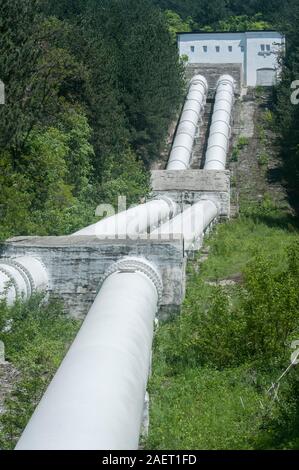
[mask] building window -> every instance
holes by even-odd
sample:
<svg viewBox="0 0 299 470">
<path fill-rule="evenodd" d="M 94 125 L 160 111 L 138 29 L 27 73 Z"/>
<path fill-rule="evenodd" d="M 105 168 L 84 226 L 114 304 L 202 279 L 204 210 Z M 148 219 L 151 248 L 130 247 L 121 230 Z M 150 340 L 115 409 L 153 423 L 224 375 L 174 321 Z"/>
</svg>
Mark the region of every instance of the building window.
<svg viewBox="0 0 299 470">
<path fill-rule="evenodd" d="M 220 46 L 216 46 L 216 52 L 219 53 L 220 51 Z"/>
<path fill-rule="evenodd" d="M 229 53 L 230 52 L 232 52 L 233 48 L 232 46 L 228 46 Z"/>
<path fill-rule="evenodd" d="M 195 47 L 193 46 L 190 47 L 192 53 L 194 53 L 195 49 Z"/>
<path fill-rule="evenodd" d="M 261 46 L 261 51 L 265 52 L 263 51 L 265 51 L 265 46 L 263 43 Z"/>
<path fill-rule="evenodd" d="M 267 45 L 266 46 L 266 50 L 269 51 L 271 50 L 271 48 L 269 44 Z"/>
<path fill-rule="evenodd" d="M 203 46 L 203 50 L 205 53 L 208 52 L 208 47 L 207 46 Z"/>
</svg>

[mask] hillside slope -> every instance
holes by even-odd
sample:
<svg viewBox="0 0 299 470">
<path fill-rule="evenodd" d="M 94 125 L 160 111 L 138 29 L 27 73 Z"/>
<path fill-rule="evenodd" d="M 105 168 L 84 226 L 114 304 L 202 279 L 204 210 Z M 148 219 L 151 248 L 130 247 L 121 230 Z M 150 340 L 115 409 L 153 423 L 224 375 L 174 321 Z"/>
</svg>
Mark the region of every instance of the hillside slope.
<svg viewBox="0 0 299 470">
<path fill-rule="evenodd" d="M 298 338 L 299 310 L 299 296 L 297 287 L 299 279 L 298 248 L 298 223 L 288 202 L 285 189 L 280 178 L 280 163 L 272 121 L 270 93 L 254 90 L 242 105 L 237 103 L 234 142 L 230 163 L 233 184 L 232 193 L 236 218 L 217 227 L 196 259 L 189 262 L 189 269 L 186 300 L 180 317 L 161 325 L 156 336 L 152 379 L 150 387 L 151 405 L 151 425 L 146 447 L 153 449 L 258 449 L 299 448 L 298 421 L 299 406 L 296 391 L 298 384 L 298 369 L 292 369 L 279 388 L 279 400 L 273 400 L 273 394 L 266 392 L 287 367 L 290 361 L 292 339 Z"/>
</svg>

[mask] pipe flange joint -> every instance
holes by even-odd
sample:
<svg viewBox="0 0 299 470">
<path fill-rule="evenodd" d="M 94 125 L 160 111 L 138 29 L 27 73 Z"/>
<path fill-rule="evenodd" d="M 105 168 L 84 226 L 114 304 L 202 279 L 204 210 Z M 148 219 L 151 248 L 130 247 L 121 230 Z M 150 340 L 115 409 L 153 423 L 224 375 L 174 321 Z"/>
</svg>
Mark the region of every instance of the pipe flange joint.
<svg viewBox="0 0 299 470">
<path fill-rule="evenodd" d="M 101 279 L 100 286 L 104 283 L 107 278 L 116 273 L 128 272 L 132 272 L 134 273 L 139 272 L 143 274 L 150 279 L 156 288 L 158 296 L 158 301 L 160 306 L 162 301 L 163 287 L 163 282 L 159 272 L 156 267 L 152 265 L 149 261 L 144 258 L 134 257 L 127 257 L 121 259 L 114 263 L 108 268 L 104 274 Z"/>
<path fill-rule="evenodd" d="M 4 274 L 9 280 L 8 283 L 12 285 L 15 291 L 16 297 L 20 297 L 20 292 L 16 281 L 13 275 L 8 271 L 7 271 L 3 265 L 4 264 L 4 260 L 2 258 L 0 261 L 0 272 Z M 6 262 L 5 264 L 7 264 Z"/>
<path fill-rule="evenodd" d="M 163 194 L 160 194 L 153 198 L 153 200 L 161 200 L 165 201 L 168 205 L 170 210 L 169 217 L 169 219 L 171 219 L 176 215 L 177 211 L 177 205 L 174 200 L 167 196 Z"/>
<path fill-rule="evenodd" d="M 36 291 L 36 286 L 33 278 L 29 270 L 20 263 L 14 258 L 7 258 L 0 260 L 5 264 L 14 268 L 20 273 L 24 280 L 26 284 L 27 290 L 27 294 L 28 292 L 29 296 Z"/>
</svg>

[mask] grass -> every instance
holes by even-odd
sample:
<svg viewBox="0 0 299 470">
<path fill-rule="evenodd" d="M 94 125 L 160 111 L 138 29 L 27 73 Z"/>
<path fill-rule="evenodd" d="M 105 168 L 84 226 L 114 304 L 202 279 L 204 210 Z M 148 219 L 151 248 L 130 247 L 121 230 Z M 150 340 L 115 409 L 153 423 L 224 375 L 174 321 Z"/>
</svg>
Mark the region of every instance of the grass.
<svg viewBox="0 0 299 470">
<path fill-rule="evenodd" d="M 296 231 L 292 231 L 278 227 L 271 227 L 267 223 L 251 218 L 245 217 L 232 222 L 219 225 L 216 229 L 216 231 L 207 243 L 210 247 L 210 254 L 208 259 L 201 267 L 202 278 L 206 280 L 216 280 L 226 278 L 241 272 L 248 262 L 254 259 L 259 252 L 270 258 L 275 258 L 278 267 L 285 267 L 285 248 L 292 242 L 299 238 Z"/>
<path fill-rule="evenodd" d="M 246 368 L 236 368 L 223 371 L 219 371 L 208 368 L 189 368 L 173 377 L 167 377 L 167 370 L 164 379 L 160 380 L 160 373 L 154 372 L 151 385 L 152 401 L 151 424 L 148 445 L 149 449 L 204 450 L 253 449 L 252 443 L 261 423 L 262 417 L 260 400 L 263 396 L 250 381 L 249 374 Z"/>
<path fill-rule="evenodd" d="M 0 415 L 0 449 L 13 449 L 16 443 L 44 392 L 59 366 L 75 336 L 81 323 L 66 316 L 61 303 L 50 301 L 46 304 L 42 303 L 43 295 L 35 295 L 27 302 L 18 302 L 11 308 L 6 306 L 4 302 L 0 302 L 0 340 L 5 344 L 6 360 L 19 371 L 18 378 L 5 402 L 5 412 Z"/>
<path fill-rule="evenodd" d="M 281 308 L 287 310 L 289 299 L 288 289 L 283 290 L 279 277 L 284 271 L 288 271 L 287 248 L 299 239 L 296 220 L 276 210 L 268 203 L 253 211 L 249 207 L 238 220 L 218 225 L 216 230 L 206 242 L 209 247 L 209 259 L 202 264 L 197 259 L 189 262 L 187 292 L 181 316 L 160 326 L 154 342 L 153 375 L 150 382 L 151 410 L 150 430 L 146 445 L 150 449 L 203 449 L 294 449 L 299 448 L 299 405 L 297 395 L 299 374 L 297 369 L 292 370 L 280 386 L 280 402 L 273 402 L 271 397 L 266 391 L 288 365 L 291 351 L 284 341 L 277 349 L 273 325 L 277 322 L 276 311 L 272 311 L 277 289 L 281 288 L 277 295 L 286 302 Z M 248 298 L 246 287 L 232 287 L 220 288 L 207 285 L 206 281 L 212 281 L 235 277 L 241 279 L 250 265 L 253 294 L 256 282 L 259 287 L 256 300 Z M 263 266 L 271 271 L 264 293 L 261 279 L 255 279 L 255 261 L 260 255 L 263 260 L 260 276 L 263 276 Z M 257 357 L 251 351 L 250 344 L 246 345 L 248 332 L 250 337 L 257 337 L 257 343 L 264 341 L 270 348 L 270 354 L 266 349 Z M 251 321 L 256 325 L 256 331 L 251 334 L 250 311 L 255 311 Z M 298 323 L 296 313 L 299 309 L 294 306 L 293 319 L 289 324 Z M 244 298 L 248 314 L 237 316 L 244 306 Z M 283 314 L 280 318 L 282 329 L 284 321 Z M 273 334 L 274 343 L 267 339 Z M 234 350 L 233 344 L 236 337 L 238 341 Z M 242 340 L 245 346 L 245 354 L 242 350 Z"/>
</svg>

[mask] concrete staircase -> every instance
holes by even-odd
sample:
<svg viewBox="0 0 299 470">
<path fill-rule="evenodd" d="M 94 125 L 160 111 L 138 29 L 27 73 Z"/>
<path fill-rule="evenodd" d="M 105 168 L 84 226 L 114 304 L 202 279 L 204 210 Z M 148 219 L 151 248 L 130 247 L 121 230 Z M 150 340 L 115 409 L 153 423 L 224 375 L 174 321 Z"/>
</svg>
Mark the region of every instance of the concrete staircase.
<svg viewBox="0 0 299 470">
<path fill-rule="evenodd" d="M 208 100 L 205 107 L 205 111 L 203 117 L 203 122 L 199 128 L 199 132 L 195 139 L 190 166 L 190 169 L 197 170 L 203 168 L 204 162 L 204 158 L 208 142 L 210 125 L 212 117 L 214 101 Z"/>
</svg>

